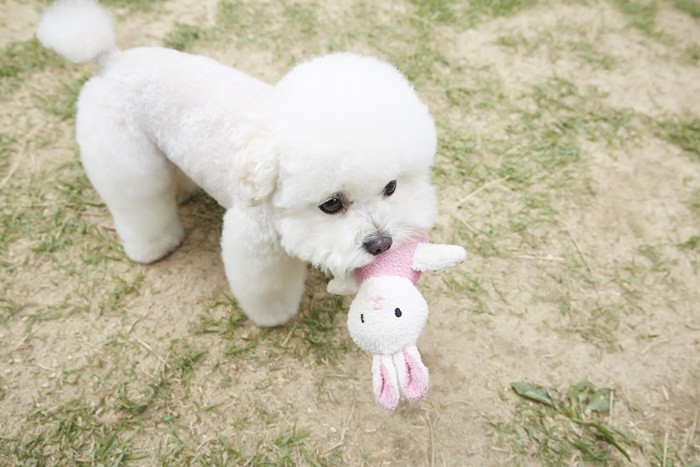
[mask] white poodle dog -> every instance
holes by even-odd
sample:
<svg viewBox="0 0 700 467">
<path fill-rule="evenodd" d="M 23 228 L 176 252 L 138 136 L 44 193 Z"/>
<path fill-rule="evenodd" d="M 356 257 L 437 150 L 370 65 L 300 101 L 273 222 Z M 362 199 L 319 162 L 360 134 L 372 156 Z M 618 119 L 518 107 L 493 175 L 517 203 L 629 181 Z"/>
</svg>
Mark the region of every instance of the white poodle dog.
<svg viewBox="0 0 700 467">
<path fill-rule="evenodd" d="M 79 96 L 76 123 L 77 142 L 88 178 L 107 205 L 128 258 L 147 264 L 165 256 L 179 245 L 185 235 L 177 214 L 177 200 L 183 200 L 199 186 L 226 208 L 221 244 L 226 275 L 235 298 L 248 317 L 259 326 L 282 325 L 297 313 L 302 295 L 307 262 L 336 277 L 336 284 L 392 246 L 425 235 L 433 225 L 436 213 L 436 199 L 429 172 L 436 150 L 436 129 L 431 115 L 404 76 L 392 66 L 375 58 L 345 53 L 330 54 L 298 64 L 274 86 L 207 58 L 158 47 L 117 50 L 109 15 L 93 0 L 60 0 L 48 9 L 36 32 L 42 44 L 74 62 L 96 61 L 100 71 L 85 84 Z"/>
</svg>

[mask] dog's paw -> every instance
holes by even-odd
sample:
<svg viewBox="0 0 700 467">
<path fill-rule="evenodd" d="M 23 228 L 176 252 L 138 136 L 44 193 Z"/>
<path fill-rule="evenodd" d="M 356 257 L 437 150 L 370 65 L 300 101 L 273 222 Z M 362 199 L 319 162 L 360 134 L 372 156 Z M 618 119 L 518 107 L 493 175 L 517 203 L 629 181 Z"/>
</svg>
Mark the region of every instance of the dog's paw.
<svg viewBox="0 0 700 467">
<path fill-rule="evenodd" d="M 285 324 L 299 312 L 299 305 L 303 291 L 303 282 L 300 287 L 292 287 L 281 290 L 269 290 L 265 293 L 252 294 L 246 293 L 239 293 L 237 297 L 239 305 L 248 318 L 257 326 L 265 328 L 269 328 Z"/>
<path fill-rule="evenodd" d="M 133 241 L 128 243 L 124 242 L 124 249 L 127 256 L 133 261 L 146 264 L 155 262 L 166 256 L 178 247 L 185 237 L 185 232 L 180 224 L 178 227 L 154 240 L 148 241 Z"/>
<path fill-rule="evenodd" d="M 252 312 L 244 310 L 245 313 L 254 324 L 260 327 L 274 327 L 284 325 L 298 313 L 299 307 L 298 303 L 294 305 L 287 305 L 279 302 L 277 303 L 272 303 L 263 311 Z"/>
</svg>

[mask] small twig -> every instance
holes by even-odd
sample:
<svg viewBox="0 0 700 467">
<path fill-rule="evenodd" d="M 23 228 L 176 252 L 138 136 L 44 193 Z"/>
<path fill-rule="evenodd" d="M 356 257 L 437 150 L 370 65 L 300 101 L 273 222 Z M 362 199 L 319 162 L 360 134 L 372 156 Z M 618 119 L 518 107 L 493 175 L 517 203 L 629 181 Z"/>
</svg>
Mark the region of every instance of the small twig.
<svg viewBox="0 0 700 467">
<path fill-rule="evenodd" d="M 291 329 L 290 331 L 282 343 L 281 346 L 284 347 L 287 343 L 291 337 L 295 330 L 297 326 L 297 324 L 295 324 Z"/>
<path fill-rule="evenodd" d="M 0 182 L 0 189 L 1 189 L 7 184 L 14 174 L 18 168 L 21 160 L 23 158 L 19 157 L 15 157 L 11 166 L 6 176 Z"/>
<path fill-rule="evenodd" d="M 0 182 L 0 189 L 1 189 L 7 184 L 14 174 L 18 167 L 20 161 L 17 157 L 14 161 L 7 174 Z"/>
<path fill-rule="evenodd" d="M 459 207 L 472 197 L 481 192 L 493 186 L 501 183 L 509 179 L 509 177 L 504 177 L 499 179 L 493 180 L 489 182 L 474 190 L 457 202 L 456 206 Z"/>
<path fill-rule="evenodd" d="M 479 234 L 476 229 L 469 224 L 462 216 L 457 215 L 457 217 L 460 221 L 466 227 L 475 235 L 479 235 Z"/>
<path fill-rule="evenodd" d="M 614 397 L 615 391 L 611 389 L 610 393 L 608 419 L 612 425 L 613 422 L 614 404 Z"/>
<path fill-rule="evenodd" d="M 139 338 L 137 337 L 133 337 L 134 340 L 141 345 L 155 356 L 161 363 L 166 369 L 170 367 L 169 366 L 167 362 L 159 355 L 155 352 L 151 346 Z"/>
<path fill-rule="evenodd" d="M 427 413 L 427 418 L 429 430 L 430 438 L 430 463 L 431 467 L 434 467 L 435 463 L 435 451 L 434 432 L 430 416 L 430 413 Z"/>
<path fill-rule="evenodd" d="M 591 276 L 591 282 L 593 286 L 597 296 L 600 301 L 601 298 L 596 282 L 593 279 L 593 272 L 580 247 L 578 243 L 568 227 L 565 227 L 566 232 L 572 241 L 577 252 L 588 272 Z"/>
<path fill-rule="evenodd" d="M 324 455 L 327 454 L 335 449 L 344 445 L 344 442 L 340 442 L 335 445 L 327 449 L 323 452 Z"/>
<path fill-rule="evenodd" d="M 354 400 L 350 411 L 343 424 L 343 429 L 341 435 L 341 442 L 345 442 L 345 438 L 348 428 L 349 422 L 353 414 L 355 409 L 356 403 Z"/>
<path fill-rule="evenodd" d="M 130 335 L 134 328 L 138 323 L 144 319 L 144 317 L 142 316 L 133 321 L 126 332 L 127 335 Z"/>
<path fill-rule="evenodd" d="M 77 208 L 85 206 L 98 207 L 102 208 L 106 206 L 102 203 L 86 202 L 77 203 L 73 202 L 54 202 L 50 203 L 44 203 L 22 204 L 14 204 L 11 206 L 24 209 L 54 208 L 52 207 L 68 207 Z"/>
<path fill-rule="evenodd" d="M 668 443 L 668 441 L 669 435 L 667 431 L 665 431 L 664 436 L 663 456 L 662 461 L 662 467 L 666 467 L 667 463 Z"/>
<path fill-rule="evenodd" d="M 37 363 L 36 366 L 47 371 L 55 371 L 55 369 L 44 365 L 39 363 Z"/>
<path fill-rule="evenodd" d="M 65 230 L 66 227 L 69 220 L 68 218 L 65 218 L 57 231 L 54 236 L 54 242 L 58 241 L 58 240 L 61 236 Z"/>
<path fill-rule="evenodd" d="M 532 260 L 542 261 L 563 262 L 567 261 L 561 257 L 555 257 L 550 255 L 542 256 L 534 255 L 520 254 L 518 255 L 513 255 L 512 257 L 517 259 Z"/>
<path fill-rule="evenodd" d="M 696 428 L 697 428 L 698 416 L 700 411 L 696 409 L 693 423 L 689 430 L 687 435 L 686 438 L 687 438 L 684 449 L 687 450 L 691 445 L 695 436 Z"/>
<path fill-rule="evenodd" d="M 207 439 L 209 440 L 206 440 L 201 443 L 196 447 L 195 452 L 197 452 L 203 447 L 208 444 L 213 440 L 211 439 Z"/>
</svg>

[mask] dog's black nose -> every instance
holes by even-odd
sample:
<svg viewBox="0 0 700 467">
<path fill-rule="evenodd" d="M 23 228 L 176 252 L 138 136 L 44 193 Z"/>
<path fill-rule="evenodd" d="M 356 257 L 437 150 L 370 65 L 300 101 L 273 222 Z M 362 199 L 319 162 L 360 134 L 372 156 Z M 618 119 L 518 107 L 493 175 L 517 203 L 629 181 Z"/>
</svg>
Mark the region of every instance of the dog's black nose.
<svg viewBox="0 0 700 467">
<path fill-rule="evenodd" d="M 369 236 L 365 238 L 362 245 L 364 249 L 368 252 L 373 255 L 377 255 L 387 250 L 391 247 L 392 243 L 392 238 L 388 235 L 382 233 L 378 233 Z"/>
</svg>

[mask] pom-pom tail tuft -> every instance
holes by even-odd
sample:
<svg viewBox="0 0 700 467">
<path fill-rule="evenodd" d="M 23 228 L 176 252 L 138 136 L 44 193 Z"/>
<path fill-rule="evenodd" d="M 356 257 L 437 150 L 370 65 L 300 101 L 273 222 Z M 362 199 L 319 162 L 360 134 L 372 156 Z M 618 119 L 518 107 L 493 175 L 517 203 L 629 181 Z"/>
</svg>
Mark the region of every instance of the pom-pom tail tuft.
<svg viewBox="0 0 700 467">
<path fill-rule="evenodd" d="M 64 58 L 76 63 L 80 63 L 97 59 L 101 56 L 115 49 L 115 39 L 111 20 L 107 12 L 94 0 L 58 0 L 46 11 L 37 29 L 37 37 L 44 47 L 55 51 Z"/>
</svg>

